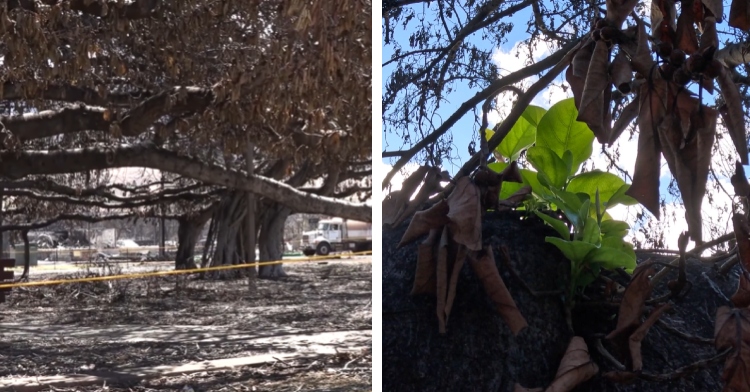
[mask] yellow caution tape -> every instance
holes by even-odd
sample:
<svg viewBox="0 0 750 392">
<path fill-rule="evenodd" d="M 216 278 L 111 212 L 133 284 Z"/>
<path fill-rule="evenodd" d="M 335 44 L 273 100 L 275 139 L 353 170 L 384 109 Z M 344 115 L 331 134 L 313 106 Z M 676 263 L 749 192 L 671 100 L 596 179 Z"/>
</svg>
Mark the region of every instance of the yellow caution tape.
<svg viewBox="0 0 750 392">
<path fill-rule="evenodd" d="M 305 259 L 295 260 L 281 260 L 262 262 L 256 262 L 249 264 L 243 264 L 219 266 L 191 269 L 163 271 L 157 271 L 140 273 L 103 276 L 66 279 L 0 284 L 0 289 L 19 287 L 41 286 L 71 283 L 89 282 L 139 278 L 157 276 L 164 276 L 186 274 L 190 274 L 213 271 L 227 270 L 289 263 L 308 262 L 331 259 L 331 256 L 312 256 Z M 345 255 L 371 255 L 372 251 L 348 253 Z"/>
</svg>

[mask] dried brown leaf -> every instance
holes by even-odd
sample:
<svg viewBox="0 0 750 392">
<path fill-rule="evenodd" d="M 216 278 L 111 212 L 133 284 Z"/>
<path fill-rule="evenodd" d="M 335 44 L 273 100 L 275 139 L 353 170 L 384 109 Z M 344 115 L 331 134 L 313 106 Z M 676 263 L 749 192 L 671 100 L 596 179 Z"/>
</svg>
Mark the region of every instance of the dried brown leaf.
<svg viewBox="0 0 750 392">
<path fill-rule="evenodd" d="M 666 116 L 667 110 L 665 104 L 668 100 L 667 93 L 667 83 L 659 77 L 659 73 L 655 72 L 650 82 L 642 85 L 639 92 L 640 104 L 640 109 L 638 117 L 639 134 L 637 158 L 632 183 L 626 194 L 637 200 L 658 218 L 660 214 L 659 207 L 659 181 L 661 161 L 661 148 L 658 137 L 658 127 Z"/>
<path fill-rule="evenodd" d="M 623 23 L 634 9 L 635 5 L 639 2 L 636 0 L 606 0 L 606 19 L 614 23 L 618 28 L 622 26 Z"/>
<path fill-rule="evenodd" d="M 750 390 L 750 308 L 732 309 L 723 305 L 717 311 L 715 329 L 715 344 L 717 349 L 722 350 L 733 348 L 725 363 L 722 379 L 725 385 L 724 392 L 745 392 Z"/>
<path fill-rule="evenodd" d="M 686 217 L 691 238 L 700 243 L 702 239 L 702 227 L 701 208 L 706 189 L 711 157 L 711 152 L 715 134 L 716 121 L 718 114 L 716 110 L 700 104 L 697 98 L 691 97 L 684 89 L 677 96 L 675 109 L 669 114 L 659 128 L 659 139 L 662 144 L 663 154 L 680 190 L 686 210 Z"/>
<path fill-rule="evenodd" d="M 750 271 L 750 227 L 744 215 L 735 213 L 732 217 L 735 236 L 737 244 L 739 258 L 742 265 L 738 289 L 730 300 L 738 307 L 746 307 L 750 306 L 750 280 L 744 271 Z"/>
<path fill-rule="evenodd" d="M 437 284 L 436 287 L 437 305 L 436 309 L 439 325 L 439 333 L 444 334 L 446 333 L 446 313 L 445 315 L 447 293 L 448 263 L 448 256 L 450 236 L 448 227 L 447 226 L 443 228 L 438 247 L 436 280 Z"/>
<path fill-rule="evenodd" d="M 736 196 L 750 197 L 750 184 L 745 174 L 743 166 L 740 162 L 736 162 L 735 173 L 731 177 L 731 182 L 733 186 L 734 190 Z"/>
<path fill-rule="evenodd" d="M 610 146 L 615 143 L 622 133 L 628 126 L 638 115 L 640 103 L 637 95 L 633 100 L 624 107 L 612 128 L 608 142 Z"/>
<path fill-rule="evenodd" d="M 632 370 L 637 372 L 642 370 L 643 366 L 641 352 L 641 343 L 650 328 L 658 319 L 662 313 L 671 307 L 669 303 L 666 303 L 654 309 L 646 320 L 635 331 L 629 338 L 629 347 L 633 365 Z"/>
<path fill-rule="evenodd" d="M 716 19 L 713 17 L 705 17 L 703 21 L 703 33 L 701 34 L 700 45 L 699 50 L 705 50 L 710 47 L 717 48 L 718 46 L 718 37 L 716 27 Z"/>
<path fill-rule="evenodd" d="M 649 264 L 642 264 L 637 267 L 629 284 L 625 290 L 621 304 L 619 309 L 617 325 L 615 330 L 608 334 L 606 338 L 610 340 L 621 337 L 629 337 L 637 328 L 640 323 L 640 318 L 644 310 L 645 302 L 651 294 L 652 288 L 649 278 L 654 272 L 653 266 Z"/>
<path fill-rule="evenodd" d="M 445 310 L 446 321 L 449 317 L 455 297 L 458 278 L 463 267 L 467 256 L 467 250 L 465 246 L 459 244 L 455 260 L 452 264 L 450 280 L 449 282 Z"/>
<path fill-rule="evenodd" d="M 570 86 L 573 94 L 574 100 L 576 107 L 580 107 L 583 91 L 585 84 L 585 77 L 581 76 L 576 76 L 573 71 L 573 67 L 571 64 L 566 70 L 565 77 L 566 75 L 566 80 Z"/>
<path fill-rule="evenodd" d="M 742 107 L 742 100 L 737 85 L 733 82 L 729 73 L 725 67 L 721 67 L 721 70 L 717 79 L 726 105 L 726 114 L 722 109 L 722 117 L 740 157 L 741 162 L 744 166 L 748 164 L 748 150 L 746 142 L 746 134 L 744 118 L 744 113 Z"/>
<path fill-rule="evenodd" d="M 477 277 L 481 282 L 487 294 L 491 299 L 495 305 L 497 311 L 509 327 L 515 336 L 524 328 L 528 325 L 525 319 L 518 309 L 513 299 L 507 289 L 500 275 L 495 262 L 493 253 L 491 248 L 484 248 L 477 258 L 469 257 L 469 263 Z"/>
<path fill-rule="evenodd" d="M 651 72 L 654 63 L 649 45 L 648 36 L 644 22 L 639 20 L 637 23 L 638 30 L 637 31 L 637 45 L 636 52 L 632 59 L 632 67 L 643 76 L 648 76 Z"/>
<path fill-rule="evenodd" d="M 513 392 L 541 392 L 545 390 L 542 388 L 528 388 L 524 387 L 519 384 L 515 384 Z"/>
<path fill-rule="evenodd" d="M 527 196 L 532 193 L 532 189 L 530 186 L 526 185 L 521 188 L 515 192 L 506 199 L 506 201 L 513 203 L 519 203 L 526 199 Z"/>
<path fill-rule="evenodd" d="M 583 338 L 575 335 L 571 340 L 562 359 L 554 380 L 545 391 L 548 392 L 566 392 L 571 391 L 579 385 L 594 376 L 599 370 L 597 365 L 590 358 L 587 346 Z"/>
<path fill-rule="evenodd" d="M 419 244 L 416 270 L 415 274 L 415 278 L 411 295 L 428 294 L 435 295 L 437 286 L 436 275 L 437 263 L 436 256 L 436 248 L 443 229 L 432 229 L 428 237 L 423 242 Z"/>
<path fill-rule="evenodd" d="M 435 167 L 429 167 L 425 176 L 424 177 L 424 182 L 419 190 L 413 199 L 408 201 L 407 207 L 403 209 L 393 224 L 394 226 L 400 224 L 403 220 L 407 219 L 422 207 L 433 194 L 442 189 L 441 183 L 443 176 L 439 169 Z"/>
<path fill-rule="evenodd" d="M 733 0 L 730 10 L 729 19 L 728 24 L 733 27 L 746 31 L 750 30 L 750 3 L 746 0 Z"/>
<path fill-rule="evenodd" d="M 631 89 L 631 83 L 633 75 L 633 69 L 629 60 L 624 51 L 620 50 L 612 61 L 611 71 L 613 84 L 618 90 L 624 94 L 629 94 Z"/>
<path fill-rule="evenodd" d="M 421 166 L 411 174 L 407 179 L 403 181 L 401 190 L 395 191 L 386 196 L 382 204 L 382 214 L 383 224 L 394 225 L 397 220 L 402 214 L 407 207 L 412 195 L 424 178 L 428 168 L 424 166 Z"/>
<path fill-rule="evenodd" d="M 609 88 L 610 82 L 608 74 L 609 60 L 609 48 L 604 40 L 600 40 L 596 42 L 586 78 L 578 115 L 577 120 L 586 123 L 593 132 L 599 142 L 603 144 L 608 140 L 608 134 L 605 134 L 605 128 L 603 122 L 605 115 L 605 105 L 609 105 L 609 102 L 605 102 L 604 91 Z"/>
<path fill-rule="evenodd" d="M 683 0 L 682 3 L 681 13 L 678 19 L 676 31 L 676 47 L 688 54 L 694 54 L 698 49 L 698 40 L 694 25 L 695 20 L 692 4 L 693 6 L 693 0 Z"/>
<path fill-rule="evenodd" d="M 602 377 L 617 383 L 625 384 L 629 384 L 638 379 L 638 374 L 634 372 L 628 371 L 611 371 L 603 374 L 602 373 Z"/>
<path fill-rule="evenodd" d="M 402 247 L 410 243 L 431 230 L 440 228 L 448 223 L 449 204 L 444 199 L 437 203 L 426 210 L 420 211 L 415 214 L 397 247 Z"/>
<path fill-rule="evenodd" d="M 462 177 L 457 182 L 456 186 L 450 195 L 447 200 L 449 210 L 447 214 L 452 239 L 456 242 L 465 246 L 470 250 L 476 251 L 482 248 L 481 225 L 481 206 L 480 201 L 479 188 L 473 183 L 469 177 Z"/>
<path fill-rule="evenodd" d="M 714 17 L 716 22 L 722 22 L 723 14 L 723 0 L 697 0 L 701 1 L 706 10 L 706 17 L 704 17 L 704 21 L 708 16 Z"/>
</svg>

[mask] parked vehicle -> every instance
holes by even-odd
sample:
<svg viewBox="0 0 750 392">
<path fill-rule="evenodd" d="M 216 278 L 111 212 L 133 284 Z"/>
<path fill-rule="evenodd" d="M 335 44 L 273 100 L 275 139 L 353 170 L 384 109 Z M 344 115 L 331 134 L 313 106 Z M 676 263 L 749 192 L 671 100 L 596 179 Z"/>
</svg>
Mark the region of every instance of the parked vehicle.
<svg viewBox="0 0 750 392">
<path fill-rule="evenodd" d="M 312 231 L 303 232 L 301 243 L 303 250 L 306 255 L 313 253 L 319 255 L 327 255 L 334 251 L 342 251 L 346 250 L 355 252 L 372 250 L 372 227 L 371 223 L 351 220 L 344 220 L 340 218 L 333 218 L 319 221 L 317 229 Z"/>
</svg>

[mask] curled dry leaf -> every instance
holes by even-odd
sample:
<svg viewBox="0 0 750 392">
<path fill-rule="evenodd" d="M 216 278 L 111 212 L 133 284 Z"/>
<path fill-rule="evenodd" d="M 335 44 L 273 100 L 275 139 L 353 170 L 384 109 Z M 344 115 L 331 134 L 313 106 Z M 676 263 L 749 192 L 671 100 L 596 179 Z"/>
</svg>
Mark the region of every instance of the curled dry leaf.
<svg viewBox="0 0 750 392">
<path fill-rule="evenodd" d="M 641 343 L 650 328 L 658 319 L 663 312 L 671 307 L 669 303 L 663 304 L 652 311 L 648 318 L 641 324 L 629 338 L 629 346 L 633 367 L 632 365 L 632 370 L 637 372 L 642 370 L 643 366 L 641 352 Z"/>
<path fill-rule="evenodd" d="M 678 19 L 676 31 L 676 47 L 688 54 L 694 54 L 698 49 L 698 41 L 694 27 L 695 19 L 692 5 L 694 0 L 683 0 L 682 3 L 681 13 Z"/>
<path fill-rule="evenodd" d="M 715 134 L 716 121 L 718 114 L 716 110 L 700 104 L 697 98 L 691 97 L 684 89 L 677 96 L 675 109 L 671 110 L 659 127 L 659 139 L 662 144 L 662 151 L 670 169 L 675 178 L 681 193 L 685 207 L 690 237 L 698 243 L 702 242 L 702 227 L 701 208 L 706 189 L 711 157 L 711 151 Z"/>
<path fill-rule="evenodd" d="M 741 162 L 744 166 L 748 164 L 748 150 L 746 142 L 746 134 L 744 118 L 744 113 L 742 107 L 742 100 L 737 85 L 733 82 L 729 73 L 725 67 L 721 67 L 717 80 L 721 89 L 721 92 L 726 104 L 726 112 L 722 109 L 722 114 L 725 124 L 729 131 L 730 135 L 740 157 Z"/>
<path fill-rule="evenodd" d="M 574 96 L 574 100 L 576 107 L 580 107 L 582 97 L 585 85 L 586 77 L 593 53 L 595 42 L 591 39 L 587 37 L 587 42 L 583 44 L 573 58 L 571 64 L 566 71 L 566 80 L 571 87 Z"/>
<path fill-rule="evenodd" d="M 456 288 L 459 275 L 467 256 L 467 250 L 465 246 L 459 244 L 455 260 L 452 264 L 449 283 L 448 281 L 448 289 L 445 307 L 445 314 L 446 320 L 449 318 L 454 300 L 455 300 Z"/>
<path fill-rule="evenodd" d="M 596 374 L 599 370 L 597 365 L 590 358 L 587 346 L 583 338 L 575 335 L 571 340 L 562 359 L 554 380 L 545 391 L 548 392 L 563 392 L 572 391 L 580 384 L 588 380 Z"/>
<path fill-rule="evenodd" d="M 399 219 L 405 209 L 408 205 L 412 195 L 416 190 L 424 178 L 428 168 L 424 166 L 421 166 L 411 174 L 402 184 L 402 189 L 391 193 L 384 199 L 382 206 L 382 214 L 383 224 L 394 225 L 398 225 L 397 221 L 401 221 L 404 219 Z"/>
<path fill-rule="evenodd" d="M 710 16 L 714 18 L 716 22 L 722 22 L 723 18 L 723 0 L 699 0 L 705 8 L 705 15 L 704 20 Z"/>
<path fill-rule="evenodd" d="M 648 36 L 644 22 L 639 20 L 637 23 L 638 30 L 637 31 L 637 45 L 636 52 L 632 59 L 633 68 L 643 76 L 648 76 L 654 63 L 649 45 Z"/>
<path fill-rule="evenodd" d="M 630 94 L 631 84 L 633 74 L 633 69 L 629 60 L 624 51 L 620 50 L 612 61 L 612 82 L 617 89 L 624 94 Z"/>
<path fill-rule="evenodd" d="M 436 248 L 443 229 L 431 229 L 429 236 L 418 246 L 418 254 L 415 278 L 411 295 L 426 294 L 435 295 L 437 286 L 436 273 L 437 266 L 436 261 Z"/>
<path fill-rule="evenodd" d="M 731 300 L 736 307 L 746 307 L 750 306 L 750 280 L 746 271 L 750 271 L 750 227 L 745 216 L 735 213 L 732 218 L 733 222 L 734 230 L 740 261 L 742 265 L 738 288 Z"/>
<path fill-rule="evenodd" d="M 645 302 L 651 294 L 652 288 L 649 278 L 654 272 L 653 266 L 649 263 L 643 263 L 637 267 L 629 284 L 625 290 L 619 310 L 616 329 L 607 335 L 606 339 L 610 340 L 622 337 L 628 337 L 636 330 L 640 323 L 640 318 L 643 312 L 645 306 Z"/>
<path fill-rule="evenodd" d="M 613 22 L 616 27 L 620 28 L 623 23 L 634 9 L 635 5 L 639 2 L 636 0 L 606 0 L 606 20 Z"/>
<path fill-rule="evenodd" d="M 599 142 L 603 144 L 608 140 L 609 135 L 604 133 L 605 128 L 603 122 L 605 115 L 605 105 L 609 105 L 609 102 L 604 102 L 604 93 L 605 89 L 609 89 L 610 83 L 608 74 L 609 60 L 609 50 L 605 41 L 601 40 L 596 42 L 589 66 L 578 114 L 577 121 L 585 122 L 593 132 Z"/>
<path fill-rule="evenodd" d="M 659 207 L 659 180 L 661 161 L 661 149 L 658 137 L 658 127 L 666 116 L 667 110 L 665 104 L 669 99 L 667 95 L 667 83 L 655 72 L 649 83 L 644 83 L 640 88 L 639 94 L 640 102 L 640 109 L 638 117 L 638 123 L 639 131 L 637 156 L 632 183 L 626 194 L 636 199 L 658 218 L 660 214 Z"/>
<path fill-rule="evenodd" d="M 447 200 L 449 210 L 447 214 L 452 239 L 456 242 L 465 246 L 470 250 L 476 251 L 482 249 L 481 226 L 481 208 L 479 190 L 477 186 L 467 177 L 463 177 L 458 180 L 455 188 Z"/>
<path fill-rule="evenodd" d="M 447 294 L 447 288 L 448 262 L 449 230 L 447 226 L 445 226 L 442 231 L 442 235 L 438 244 L 437 265 L 436 279 L 437 283 L 436 293 L 437 297 L 437 306 L 436 311 L 439 323 L 439 331 L 442 335 L 446 333 L 446 317 L 445 313 Z"/>
<path fill-rule="evenodd" d="M 514 203 L 519 203 L 523 201 L 527 196 L 531 194 L 532 190 L 531 186 L 526 185 L 521 188 L 515 192 L 506 199 L 507 202 Z"/>
<path fill-rule="evenodd" d="M 634 99 L 624 107 L 617 119 L 612 129 L 609 140 L 610 147 L 620 137 L 622 133 L 633 120 L 638 116 L 639 108 L 639 99 L 637 95 Z"/>
<path fill-rule="evenodd" d="M 715 329 L 715 345 L 718 350 L 734 349 L 727 358 L 722 375 L 722 379 L 725 385 L 724 392 L 745 392 L 750 390 L 750 308 L 732 309 L 723 305 L 717 311 Z"/>
<path fill-rule="evenodd" d="M 736 162 L 735 173 L 731 177 L 731 182 L 733 186 L 734 190 L 736 196 L 746 197 L 750 197 L 750 185 L 745 174 L 743 166 L 740 162 Z"/>
<path fill-rule="evenodd" d="M 750 30 L 750 4 L 745 0 L 733 0 L 730 10 L 729 19 L 728 24 L 733 27 L 746 31 Z"/>
<path fill-rule="evenodd" d="M 447 215 L 449 211 L 449 205 L 445 200 L 441 200 L 428 209 L 420 211 L 415 214 L 397 247 L 400 248 L 412 242 L 421 236 L 429 232 L 433 229 L 438 229 L 448 223 L 448 219 Z"/>
<path fill-rule="evenodd" d="M 701 34 L 700 45 L 699 49 L 704 50 L 710 47 L 717 48 L 718 46 L 718 37 L 716 27 L 716 19 L 713 17 L 705 17 L 703 21 L 703 33 Z"/>
<path fill-rule="evenodd" d="M 407 202 L 408 203 L 405 208 L 398 217 L 395 223 L 397 225 L 401 223 L 404 220 L 409 218 L 425 204 L 431 195 L 442 189 L 440 182 L 442 179 L 442 174 L 438 168 L 429 167 L 424 178 L 424 182 L 415 197 Z"/>
<path fill-rule="evenodd" d="M 491 248 L 484 248 L 477 258 L 469 257 L 469 264 L 481 282 L 487 294 L 493 302 L 497 311 L 511 330 L 515 336 L 528 325 L 525 319 L 518 309 L 513 299 L 507 289 L 498 271 Z"/>
</svg>

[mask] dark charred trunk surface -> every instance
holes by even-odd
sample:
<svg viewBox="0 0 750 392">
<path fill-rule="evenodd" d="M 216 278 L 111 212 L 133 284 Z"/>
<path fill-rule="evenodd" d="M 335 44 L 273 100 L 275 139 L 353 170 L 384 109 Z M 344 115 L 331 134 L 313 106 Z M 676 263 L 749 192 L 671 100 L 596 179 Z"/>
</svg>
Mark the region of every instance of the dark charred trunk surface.
<svg viewBox="0 0 750 392">
<path fill-rule="evenodd" d="M 196 268 L 194 258 L 194 249 L 204 222 L 197 223 L 186 218 L 182 218 L 178 220 L 178 248 L 175 260 L 175 269 L 189 269 Z"/>
<path fill-rule="evenodd" d="M 290 209 L 277 204 L 273 208 L 268 210 L 262 222 L 258 244 L 259 250 L 260 262 L 281 260 L 283 256 L 284 242 L 283 234 L 286 220 L 291 213 Z M 284 272 L 282 264 L 259 266 L 258 277 L 266 279 L 273 278 L 280 278 L 288 275 Z"/>
<path fill-rule="evenodd" d="M 28 234 L 28 229 L 21 232 L 24 245 L 24 269 L 22 275 L 22 280 L 27 280 L 29 275 L 30 265 L 30 244 Z"/>
<path fill-rule="evenodd" d="M 544 237 L 556 233 L 536 218 L 520 220 L 517 213 L 487 214 L 483 223 L 483 242 L 492 246 L 501 276 L 529 325 L 515 337 L 494 309 L 479 282 L 468 266 L 464 266 L 458 282 L 455 299 L 445 335 L 439 335 L 435 297 L 411 295 L 417 256 L 417 241 L 401 249 L 395 249 L 407 225 L 383 233 L 383 391 L 512 391 L 515 383 L 528 387 L 546 387 L 553 380 L 563 354 L 573 334 L 566 325 L 564 306 L 561 296 L 533 296 L 508 270 L 499 251 L 502 244 L 508 247 L 514 269 L 532 290 L 545 291 L 562 289 L 567 286 L 569 263 L 555 247 L 544 242 Z M 723 361 L 670 381 L 659 382 L 640 380 L 628 385 L 618 384 L 603 378 L 602 373 L 616 369 L 597 350 L 595 341 L 615 329 L 617 308 L 592 306 L 583 301 L 573 313 L 573 323 L 577 335 L 585 338 L 592 358 L 600 368 L 600 373 L 575 391 L 720 391 Z M 726 277 L 720 276 L 713 267 L 695 262 L 688 263 L 688 278 L 694 286 L 684 299 L 673 302 L 673 310 L 663 314 L 661 319 L 674 328 L 696 337 L 712 338 L 716 308 L 729 303 L 727 299 L 737 287 L 737 267 Z M 666 374 L 697 361 L 714 357 L 717 353 L 712 343 L 692 343 L 656 324 L 649 332 L 642 344 L 644 374 Z M 669 277 L 660 282 L 652 297 L 664 294 Z M 613 346 L 604 340 L 603 345 L 618 357 Z"/>
</svg>

